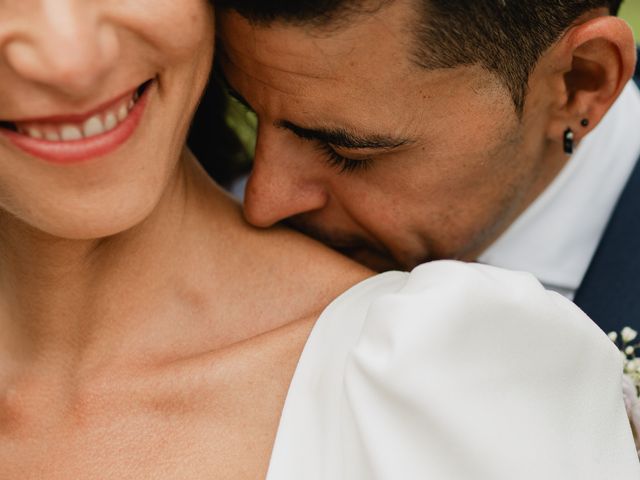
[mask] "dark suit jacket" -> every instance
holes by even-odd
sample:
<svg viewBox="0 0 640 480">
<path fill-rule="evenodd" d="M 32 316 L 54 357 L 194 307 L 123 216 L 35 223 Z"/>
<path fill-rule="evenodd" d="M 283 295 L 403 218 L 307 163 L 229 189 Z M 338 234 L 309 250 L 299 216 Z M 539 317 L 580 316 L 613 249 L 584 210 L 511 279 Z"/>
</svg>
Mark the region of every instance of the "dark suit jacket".
<svg viewBox="0 0 640 480">
<path fill-rule="evenodd" d="M 625 326 L 630 326 L 640 331 L 640 160 L 639 160 L 618 202 L 607 228 L 581 286 L 576 294 L 575 303 L 583 309 L 605 332 L 619 331 Z M 640 135 L 640 125 L 629 125 L 629 134 Z M 640 87 L 640 64 L 636 71 L 635 81 Z"/>
</svg>

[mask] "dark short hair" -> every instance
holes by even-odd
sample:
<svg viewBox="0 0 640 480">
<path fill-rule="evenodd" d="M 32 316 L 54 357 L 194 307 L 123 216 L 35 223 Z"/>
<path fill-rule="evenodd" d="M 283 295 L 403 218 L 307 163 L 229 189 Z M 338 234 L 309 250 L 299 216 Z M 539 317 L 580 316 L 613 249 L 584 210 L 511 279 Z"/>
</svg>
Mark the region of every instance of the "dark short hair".
<svg viewBox="0 0 640 480">
<path fill-rule="evenodd" d="M 413 0 L 417 9 L 416 34 L 416 47 L 412 55 L 416 63 L 428 69 L 445 68 L 472 65 L 480 65 L 497 75 L 510 92 L 518 114 L 523 110 L 530 75 L 543 53 L 583 14 L 597 8 L 609 8 L 612 14 L 616 15 L 623 0 Z M 253 22 L 264 25 L 279 21 L 296 25 L 307 25 L 323 27 L 344 23 L 356 14 L 365 14 L 382 8 L 394 0 L 217 0 L 218 7 L 236 10 L 239 14 Z"/>
</svg>

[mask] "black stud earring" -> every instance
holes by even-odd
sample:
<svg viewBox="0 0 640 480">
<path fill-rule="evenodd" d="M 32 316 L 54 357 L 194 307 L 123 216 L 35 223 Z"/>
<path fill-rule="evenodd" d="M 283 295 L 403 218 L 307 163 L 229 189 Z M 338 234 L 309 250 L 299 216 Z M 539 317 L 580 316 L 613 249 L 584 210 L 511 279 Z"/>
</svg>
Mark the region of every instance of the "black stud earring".
<svg viewBox="0 0 640 480">
<path fill-rule="evenodd" d="M 574 133 L 571 128 L 567 128 L 564 133 L 564 152 L 568 155 L 569 155 L 573 154 L 574 148 L 574 143 L 575 137 Z"/>
<path fill-rule="evenodd" d="M 588 127 L 590 123 L 588 119 L 587 120 L 586 118 L 581 120 L 581 126 L 586 128 L 587 127 Z"/>
</svg>

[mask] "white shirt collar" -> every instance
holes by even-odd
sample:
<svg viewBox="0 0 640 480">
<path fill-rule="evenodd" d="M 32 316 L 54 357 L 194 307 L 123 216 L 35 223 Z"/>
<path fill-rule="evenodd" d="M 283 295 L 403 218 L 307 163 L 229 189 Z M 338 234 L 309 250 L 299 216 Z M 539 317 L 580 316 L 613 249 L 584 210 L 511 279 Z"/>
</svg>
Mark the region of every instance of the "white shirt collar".
<svg viewBox="0 0 640 480">
<path fill-rule="evenodd" d="M 550 185 L 492 246 L 479 258 L 480 262 L 510 269 L 532 272 L 543 284 L 572 298 L 584 277 L 618 200 L 640 155 L 640 135 L 636 132 L 640 121 L 640 92 L 634 83 L 630 82 L 598 127 L 581 142 L 572 158 Z"/>
</svg>

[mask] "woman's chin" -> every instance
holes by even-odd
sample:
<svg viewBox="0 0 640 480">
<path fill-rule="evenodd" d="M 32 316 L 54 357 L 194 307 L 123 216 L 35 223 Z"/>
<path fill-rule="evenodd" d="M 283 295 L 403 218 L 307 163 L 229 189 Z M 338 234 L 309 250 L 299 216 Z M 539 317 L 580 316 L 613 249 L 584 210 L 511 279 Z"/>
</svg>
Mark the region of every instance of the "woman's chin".
<svg viewBox="0 0 640 480">
<path fill-rule="evenodd" d="M 121 234 L 134 228 L 142 223 L 151 216 L 157 202 L 141 202 L 135 205 L 131 203 L 117 207 L 92 207 L 58 210 L 54 211 L 50 209 L 42 214 L 25 216 L 26 215 L 15 215 L 21 222 L 26 224 L 31 228 L 47 236 L 61 239 L 83 241 L 96 240 Z"/>
<path fill-rule="evenodd" d="M 134 220 L 121 218 L 109 219 L 97 219 L 93 218 L 84 223 L 79 222 L 63 225 L 57 225 L 56 228 L 50 228 L 45 231 L 48 235 L 62 239 L 77 241 L 86 241 L 97 240 L 117 236 L 134 228 L 144 221 L 144 217 Z"/>
</svg>

